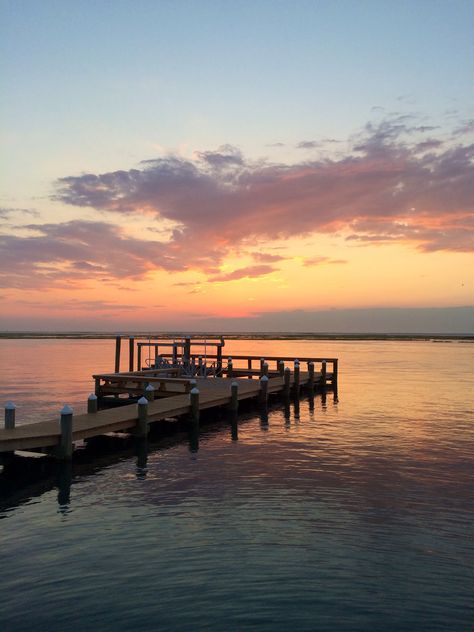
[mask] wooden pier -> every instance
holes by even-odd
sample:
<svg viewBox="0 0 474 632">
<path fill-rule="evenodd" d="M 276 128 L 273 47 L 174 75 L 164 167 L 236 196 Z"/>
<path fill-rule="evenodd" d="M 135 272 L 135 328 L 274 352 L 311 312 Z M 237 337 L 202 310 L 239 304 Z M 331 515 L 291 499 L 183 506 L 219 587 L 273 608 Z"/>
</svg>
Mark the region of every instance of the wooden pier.
<svg viewBox="0 0 474 632">
<path fill-rule="evenodd" d="M 216 342 L 217 352 L 203 356 L 193 352 L 193 344 L 189 338 L 177 343 L 136 342 L 138 367 L 134 370 L 135 341 L 131 337 L 129 349 L 129 371 L 93 375 L 96 390 L 88 399 L 88 413 L 77 415 L 67 406 L 62 410 L 59 418 L 22 425 L 15 425 L 15 406 L 8 404 L 5 410 L 5 427 L 0 430 L 0 455 L 27 450 L 46 453 L 61 459 L 71 459 L 75 442 L 108 433 L 129 432 L 139 437 L 147 437 L 150 425 L 165 420 L 185 416 L 194 427 L 199 424 L 199 412 L 211 408 L 226 407 L 236 415 L 240 401 L 254 399 L 265 407 L 270 395 L 280 394 L 287 398 L 299 397 L 301 389 L 308 388 L 310 392 L 332 390 L 337 393 L 338 360 L 334 358 L 302 358 L 296 360 L 285 357 L 260 358 L 256 356 L 238 355 L 223 361 L 222 354 L 223 341 Z M 142 367 L 143 347 L 153 348 L 153 366 Z M 120 368 L 121 339 L 117 337 L 115 368 Z M 169 349 L 159 354 L 158 345 Z"/>
</svg>

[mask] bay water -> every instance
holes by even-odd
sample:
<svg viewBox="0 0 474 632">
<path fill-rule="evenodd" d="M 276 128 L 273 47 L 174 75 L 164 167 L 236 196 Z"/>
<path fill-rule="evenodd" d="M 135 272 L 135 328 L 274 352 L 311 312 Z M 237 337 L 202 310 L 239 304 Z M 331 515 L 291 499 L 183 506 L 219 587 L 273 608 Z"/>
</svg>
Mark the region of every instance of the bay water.
<svg viewBox="0 0 474 632">
<path fill-rule="evenodd" d="M 107 456 L 84 469 L 74 462 L 69 472 L 70 487 L 65 495 L 60 480 L 36 480 L 5 486 L 0 501 L 0 629 L 4 632 L 23 630 L 243 630 L 284 631 L 440 630 L 465 631 L 474 629 L 474 345 L 468 342 L 394 341 L 229 340 L 224 355 L 339 357 L 339 398 L 303 395 L 299 404 L 271 400 L 267 418 L 256 408 L 246 408 L 239 417 L 238 439 L 234 438 L 225 412 L 201 427 L 198 451 L 183 434 L 153 441 L 145 458 L 130 451 Z M 4 340 L 0 340 L 0 401 L 14 400 L 19 424 L 57 416 L 65 402 L 77 413 L 85 411 L 87 395 L 93 390 L 92 374 L 113 370 L 115 343 L 111 340 Z"/>
</svg>

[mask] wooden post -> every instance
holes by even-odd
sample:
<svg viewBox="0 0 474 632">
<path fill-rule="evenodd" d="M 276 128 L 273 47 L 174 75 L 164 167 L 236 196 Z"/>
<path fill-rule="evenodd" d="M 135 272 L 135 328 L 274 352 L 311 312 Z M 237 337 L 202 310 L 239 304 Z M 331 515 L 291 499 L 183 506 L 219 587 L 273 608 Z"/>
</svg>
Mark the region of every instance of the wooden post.
<svg viewBox="0 0 474 632">
<path fill-rule="evenodd" d="M 232 378 L 233 376 L 233 362 L 231 357 L 228 358 L 227 369 L 227 376 L 228 378 Z"/>
<path fill-rule="evenodd" d="M 202 355 L 199 355 L 198 358 L 198 376 L 203 377 L 204 372 L 203 359 Z"/>
<path fill-rule="evenodd" d="M 178 357 L 177 344 L 173 344 L 172 353 L 172 363 L 175 367 L 176 366 L 178 361 Z"/>
<path fill-rule="evenodd" d="M 142 437 L 146 437 L 148 433 L 148 406 L 149 402 L 146 397 L 142 397 L 137 401 L 138 407 L 137 424 L 135 430 L 136 436 Z"/>
<path fill-rule="evenodd" d="M 72 458 L 73 448 L 72 436 L 73 418 L 73 409 L 66 404 L 61 411 L 60 416 L 60 439 L 58 448 L 56 453 L 58 458 L 65 460 L 68 460 Z"/>
<path fill-rule="evenodd" d="M 248 371 L 251 372 L 252 370 L 252 359 L 250 358 L 248 358 L 247 363 L 248 367 Z M 247 379 L 252 379 L 252 376 L 250 372 Z"/>
<path fill-rule="evenodd" d="M 15 428 L 15 421 L 16 407 L 14 403 L 10 401 L 5 404 L 5 414 L 4 425 L 5 429 L 11 429 Z"/>
<path fill-rule="evenodd" d="M 190 337 L 186 337 L 185 339 L 183 355 L 183 359 L 185 363 L 189 363 L 191 358 L 191 339 Z"/>
<path fill-rule="evenodd" d="M 338 359 L 333 360 L 333 371 L 332 384 L 333 390 L 336 394 L 337 396 L 338 384 Z"/>
<path fill-rule="evenodd" d="M 265 362 L 265 358 L 260 358 L 260 376 L 262 376 L 264 375 L 263 370 L 263 366 Z"/>
<path fill-rule="evenodd" d="M 190 392 L 190 397 L 191 417 L 192 423 L 198 425 L 199 423 L 199 389 L 195 386 Z"/>
<path fill-rule="evenodd" d="M 218 346 L 216 356 L 217 354 L 216 367 L 216 376 L 220 376 L 222 372 L 222 346 Z"/>
<path fill-rule="evenodd" d="M 142 343 L 137 343 L 137 370 L 140 371 L 142 367 L 141 365 L 142 361 L 141 362 L 142 350 Z"/>
<path fill-rule="evenodd" d="M 129 371 L 132 372 L 134 371 L 134 337 L 132 336 L 130 337 L 129 338 Z"/>
<path fill-rule="evenodd" d="M 263 375 L 260 379 L 260 392 L 259 399 L 260 397 L 260 402 L 265 405 L 267 404 L 268 396 L 268 382 L 269 380 L 267 375 Z"/>
<path fill-rule="evenodd" d="M 321 365 L 321 370 L 320 385 L 321 389 L 325 390 L 326 388 L 326 375 L 327 373 L 326 360 L 322 360 Z"/>
<path fill-rule="evenodd" d="M 119 373 L 120 371 L 120 365 L 121 345 L 121 336 L 116 336 L 115 357 L 115 373 Z"/>
<path fill-rule="evenodd" d="M 264 361 L 261 368 L 262 372 L 262 376 L 267 376 L 268 378 L 268 372 L 269 368 L 268 363 Z"/>
<path fill-rule="evenodd" d="M 87 413 L 90 414 L 97 413 L 98 409 L 98 397 L 94 394 L 90 394 L 88 398 L 87 405 Z"/>
<path fill-rule="evenodd" d="M 300 386 L 300 368 L 299 361 L 295 359 L 294 366 L 294 393 L 297 398 L 299 396 Z"/>
<path fill-rule="evenodd" d="M 231 398 L 230 409 L 233 413 L 238 411 L 238 384 L 235 380 L 231 384 Z"/>
<path fill-rule="evenodd" d="M 290 385 L 291 371 L 289 367 L 284 368 L 284 393 L 286 397 L 290 397 Z"/>
<path fill-rule="evenodd" d="M 285 366 L 284 361 L 280 360 L 278 363 L 278 369 L 280 376 L 284 377 Z"/>
<path fill-rule="evenodd" d="M 145 397 L 147 400 L 148 401 L 153 401 L 154 399 L 154 392 L 155 390 L 152 384 L 148 384 L 145 389 Z"/>
<path fill-rule="evenodd" d="M 314 385 L 314 362 L 310 361 L 309 363 L 308 361 L 308 388 L 313 391 Z"/>
</svg>

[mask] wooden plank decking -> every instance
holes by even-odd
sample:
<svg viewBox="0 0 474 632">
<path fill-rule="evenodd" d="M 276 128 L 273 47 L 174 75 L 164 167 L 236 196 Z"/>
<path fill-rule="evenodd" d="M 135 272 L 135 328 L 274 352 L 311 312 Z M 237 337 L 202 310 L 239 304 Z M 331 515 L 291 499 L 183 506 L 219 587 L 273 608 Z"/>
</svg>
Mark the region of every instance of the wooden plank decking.
<svg viewBox="0 0 474 632">
<path fill-rule="evenodd" d="M 136 403 L 119 407 L 73 416 L 73 425 L 72 440 L 77 441 L 110 432 L 133 430 L 137 426 L 138 412 Z M 11 429 L 0 428 L 0 452 L 11 452 L 17 450 L 33 450 L 57 446 L 60 439 L 59 414 L 57 418 L 18 426 Z M 258 397 L 260 393 L 260 380 L 215 378 L 198 378 L 196 382 L 199 390 L 199 409 L 203 410 L 214 407 L 228 405 L 231 401 L 231 383 L 235 380 L 238 384 L 238 400 Z M 166 418 L 189 414 L 191 410 L 189 392 L 157 399 L 148 403 L 148 423 L 155 423 Z M 270 377 L 268 384 L 268 393 L 276 393 L 284 389 L 284 377 Z M 304 385 L 308 380 L 308 373 L 300 373 L 300 384 Z M 291 373 L 290 384 L 294 385 L 294 377 Z"/>
</svg>

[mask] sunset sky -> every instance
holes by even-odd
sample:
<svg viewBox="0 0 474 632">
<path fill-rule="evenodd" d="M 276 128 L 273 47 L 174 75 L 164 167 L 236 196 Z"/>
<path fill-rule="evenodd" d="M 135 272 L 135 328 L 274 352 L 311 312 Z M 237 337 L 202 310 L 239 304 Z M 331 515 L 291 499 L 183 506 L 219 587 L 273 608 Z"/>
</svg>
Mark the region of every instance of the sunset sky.
<svg viewBox="0 0 474 632">
<path fill-rule="evenodd" d="M 0 330 L 378 331 L 474 333 L 474 5 L 473 1 L 274 1 L 56 0 L 0 0 L 0 112 L 2 143 L 0 174 Z"/>
</svg>

